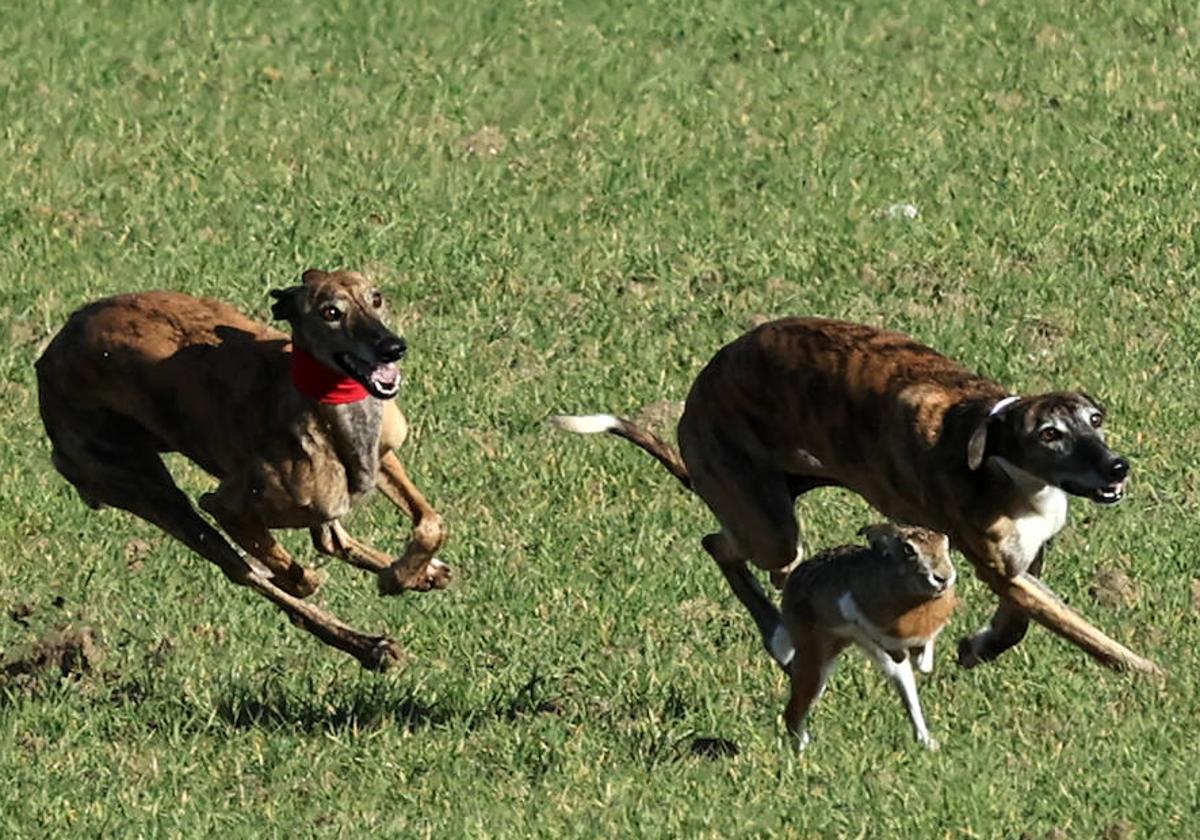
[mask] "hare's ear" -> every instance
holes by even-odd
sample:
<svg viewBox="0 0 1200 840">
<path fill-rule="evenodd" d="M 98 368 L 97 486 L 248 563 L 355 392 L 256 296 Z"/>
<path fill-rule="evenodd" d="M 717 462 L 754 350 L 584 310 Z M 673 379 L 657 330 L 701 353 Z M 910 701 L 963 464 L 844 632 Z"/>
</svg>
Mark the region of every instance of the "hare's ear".
<svg viewBox="0 0 1200 840">
<path fill-rule="evenodd" d="M 307 290 L 302 286 L 294 286 L 280 290 L 271 290 L 270 294 L 274 301 L 271 310 L 273 318 L 291 322 L 297 320 L 301 312 L 301 302 Z"/>
<path fill-rule="evenodd" d="M 866 537 L 868 543 L 872 550 L 879 554 L 892 555 L 896 552 L 898 540 L 894 526 L 887 523 L 879 523 L 865 526 L 858 531 L 858 535 Z"/>
</svg>

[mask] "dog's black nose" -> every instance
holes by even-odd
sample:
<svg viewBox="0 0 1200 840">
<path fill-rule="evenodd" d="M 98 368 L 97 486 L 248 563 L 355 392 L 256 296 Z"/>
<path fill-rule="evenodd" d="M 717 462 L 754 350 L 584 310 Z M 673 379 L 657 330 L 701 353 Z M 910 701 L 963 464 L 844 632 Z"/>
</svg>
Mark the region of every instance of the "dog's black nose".
<svg viewBox="0 0 1200 840">
<path fill-rule="evenodd" d="M 407 347 L 404 339 L 396 336 L 390 336 L 379 341 L 376 346 L 376 353 L 379 359 L 385 362 L 394 362 L 399 360 L 405 355 Z"/>
<path fill-rule="evenodd" d="M 1127 477 L 1130 467 L 1129 463 L 1124 458 L 1118 458 L 1109 465 L 1108 472 L 1108 478 L 1113 481 L 1122 481 Z"/>
</svg>

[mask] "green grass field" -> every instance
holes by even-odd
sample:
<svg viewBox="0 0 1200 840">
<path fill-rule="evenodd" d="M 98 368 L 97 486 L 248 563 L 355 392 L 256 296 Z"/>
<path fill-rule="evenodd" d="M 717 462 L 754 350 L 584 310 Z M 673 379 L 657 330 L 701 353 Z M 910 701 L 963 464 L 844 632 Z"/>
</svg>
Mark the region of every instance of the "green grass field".
<svg viewBox="0 0 1200 840">
<path fill-rule="evenodd" d="M 1198 403 L 1200 180 L 1200 13 L 1183 3 L 877 3 L 856 11 L 834 3 L 314 3 L 236 4 L 11 0 L 0 21 L 0 490 L 0 644 L 7 675 L 0 677 L 0 834 L 5 837 L 524 836 L 1196 837 L 1200 832 Z M 1170 670 L 1165 682 L 1110 673 L 1039 628 L 1000 662 L 967 672 L 953 665 L 953 639 L 985 621 L 995 601 L 974 578 L 920 693 L 941 752 L 919 750 L 891 688 L 858 654 L 848 654 L 812 720 L 813 746 L 795 756 L 779 721 L 786 688 L 697 540 L 713 525 L 705 509 L 640 452 L 621 442 L 556 435 L 543 422 L 551 412 L 606 410 L 632 415 L 683 395 L 708 356 L 759 318 L 788 314 L 824 314 L 903 329 L 1020 392 L 1078 386 L 1107 403 L 1111 442 L 1134 462 L 1130 498 L 1112 510 L 1078 501 L 1048 563 L 1047 582 L 1102 628 Z M 307 266 L 365 268 L 380 279 L 411 347 L 401 401 L 415 428 L 403 459 L 453 529 L 444 556 L 458 571 L 451 591 L 379 600 L 370 579 L 340 564 L 318 599 L 358 628 L 390 632 L 411 655 L 405 669 L 375 676 L 287 624 L 280 613 L 144 523 L 118 511 L 89 512 L 52 467 L 38 416 L 32 362 L 70 311 L 100 294 L 161 287 L 220 297 L 267 318 L 269 289 L 290 285 Z M 823 490 L 802 502 L 808 549 L 847 541 L 872 514 L 846 493 Z M 52 668 L 15 673 L 48 631 L 94 627 L 85 674 L 64 679 Z M 349 523 L 363 538 L 397 551 L 407 531 L 384 501 L 372 500 Z M 204 475 L 175 461 L 189 491 L 207 487 Z M 306 534 L 287 534 L 287 545 L 311 560 Z M 919 208 L 917 219 L 887 217 L 900 201 Z"/>
</svg>

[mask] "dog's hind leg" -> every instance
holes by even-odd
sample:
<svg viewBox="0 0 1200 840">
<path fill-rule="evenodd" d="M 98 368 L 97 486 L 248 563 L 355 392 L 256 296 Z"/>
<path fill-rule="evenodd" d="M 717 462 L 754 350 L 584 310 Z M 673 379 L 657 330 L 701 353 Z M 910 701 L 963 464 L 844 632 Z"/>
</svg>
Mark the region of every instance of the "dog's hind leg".
<svg viewBox="0 0 1200 840">
<path fill-rule="evenodd" d="M 390 451 L 381 456 L 377 488 L 393 503 L 411 517 L 413 523 L 412 534 L 403 554 L 377 576 L 379 592 L 384 595 L 394 595 L 409 590 L 424 591 L 443 588 L 450 582 L 451 568 L 435 556 L 445 541 L 447 532 L 440 515 L 435 511 L 409 477 L 395 453 Z"/>
<path fill-rule="evenodd" d="M 786 668 L 795 651 L 781 620 L 780 612 L 747 566 L 750 562 L 767 571 L 783 569 L 793 563 L 797 555 L 798 527 L 793 508 L 793 497 L 782 474 L 755 474 L 738 470 L 723 470 L 719 475 L 705 470 L 692 468 L 692 480 L 697 493 L 704 499 L 723 527 L 722 531 L 705 537 L 701 544 L 716 562 L 734 593 L 749 611 L 759 630 L 764 647 L 780 665 Z"/>
<path fill-rule="evenodd" d="M 395 558 L 351 536 L 337 519 L 309 529 L 313 544 L 317 551 L 323 554 L 340 559 L 358 568 L 375 573 L 389 569 Z"/>
<path fill-rule="evenodd" d="M 794 655 L 794 648 L 782 623 L 779 611 L 749 568 L 747 563 L 748 557 L 726 531 L 706 535 L 702 540 L 702 546 L 716 562 L 725 579 L 733 592 L 750 613 L 760 633 L 764 647 L 781 667 L 787 668 Z"/>
<path fill-rule="evenodd" d="M 796 474 L 788 474 L 785 479 L 793 501 L 793 509 L 796 500 L 799 496 L 809 491 L 821 487 L 832 486 L 836 483 L 827 479 Z M 796 566 L 800 565 L 804 559 L 804 550 L 797 539 L 796 553 L 792 561 L 783 567 L 769 570 L 769 578 L 773 586 L 779 590 L 783 589 L 789 576 Z"/>
<path fill-rule="evenodd" d="M 276 586 L 297 598 L 304 598 L 314 593 L 324 581 L 324 574 L 305 567 L 295 561 L 265 526 L 246 513 L 238 511 L 227 502 L 219 488 L 218 492 L 204 494 L 199 501 L 200 506 L 216 519 L 221 528 L 246 552 L 267 567 Z"/>
<path fill-rule="evenodd" d="M 219 567 L 230 581 L 251 588 L 283 610 L 290 620 L 329 645 L 352 655 L 365 667 L 372 670 L 385 670 L 399 660 L 399 646 L 388 637 L 365 635 L 349 627 L 331 615 L 283 591 L 268 578 L 253 569 L 221 533 L 198 514 L 184 493 L 177 487 L 157 453 L 140 447 L 114 445 L 109 442 L 89 441 L 73 448 L 73 452 L 56 451 L 55 463 L 85 499 L 125 510 L 155 525 Z"/>
</svg>

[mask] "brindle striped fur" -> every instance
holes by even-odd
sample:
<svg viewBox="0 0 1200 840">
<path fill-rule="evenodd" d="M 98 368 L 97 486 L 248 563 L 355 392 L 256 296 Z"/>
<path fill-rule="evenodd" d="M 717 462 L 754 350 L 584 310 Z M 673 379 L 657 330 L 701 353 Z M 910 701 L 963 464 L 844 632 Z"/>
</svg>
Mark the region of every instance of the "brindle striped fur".
<svg viewBox="0 0 1200 840">
<path fill-rule="evenodd" d="M 37 362 L 40 410 L 53 447 L 53 463 L 91 507 L 120 507 L 156 525 L 217 565 L 233 582 L 251 587 L 281 608 L 296 624 L 376 670 L 398 661 L 398 647 L 389 637 L 362 634 L 302 599 L 315 592 L 321 577 L 297 563 L 269 532 L 273 528 L 309 528 L 316 549 L 376 573 L 381 593 L 442 588 L 450 570 L 433 556 L 446 537 L 440 518 L 411 481 L 393 451 L 406 439 L 408 424 L 395 403 L 383 395 L 341 405 L 326 405 L 300 395 L 289 377 L 290 337 L 221 303 L 171 292 L 158 291 L 115 296 L 91 303 L 74 313 Z M 372 284 L 358 273 L 309 270 L 299 285 L 275 292 L 274 315 L 290 323 L 293 342 L 331 368 L 338 357 L 352 357 L 363 371 L 393 364 L 404 352 L 404 342 L 383 323 L 383 300 Z M 338 520 L 376 486 L 413 520 L 413 534 L 399 560 L 350 537 Z M 220 480 L 216 491 L 202 495 L 200 504 L 233 541 L 262 565 L 256 568 L 195 510 L 165 468 L 161 452 L 179 452 Z M 336 306 L 337 319 L 321 312 Z"/>
<path fill-rule="evenodd" d="M 764 324 L 722 348 L 695 379 L 678 428 L 680 456 L 627 421 L 606 416 L 560 418 L 559 425 L 574 431 L 605 431 L 630 439 L 653 454 L 706 502 L 723 527 L 702 542 L 757 623 L 766 646 L 785 665 L 791 653 L 780 645 L 780 615 L 746 566 L 751 562 L 781 580 L 797 557 L 796 497 L 819 486 L 840 486 L 856 492 L 889 518 L 944 532 L 1003 601 L 989 627 L 961 644 L 959 661 L 968 666 L 993 658 L 1021 639 L 1031 617 L 1112 667 L 1156 671 L 1156 666 L 1116 643 L 1072 611 L 1037 580 L 1045 543 L 1063 526 L 1067 492 L 1108 503 L 1120 499 L 1129 465 L 1106 446 L 1100 429 L 1104 412 L 1091 398 L 1077 392 L 1057 392 L 1003 402 L 1008 391 L 906 336 L 837 320 L 790 318 Z M 1053 427 L 1054 443 L 1040 440 Z"/>
</svg>

